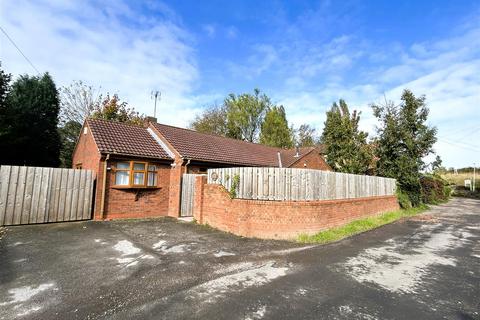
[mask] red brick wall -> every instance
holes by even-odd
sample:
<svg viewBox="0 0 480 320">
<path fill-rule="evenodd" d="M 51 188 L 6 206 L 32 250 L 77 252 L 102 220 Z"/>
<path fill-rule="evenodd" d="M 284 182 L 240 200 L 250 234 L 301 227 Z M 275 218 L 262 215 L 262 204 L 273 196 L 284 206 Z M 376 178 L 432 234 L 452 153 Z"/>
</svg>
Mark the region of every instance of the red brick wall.
<svg viewBox="0 0 480 320">
<path fill-rule="evenodd" d="M 72 163 L 72 167 L 75 168 L 81 164 L 82 169 L 93 170 L 97 175 L 99 168 L 100 154 L 97 147 L 90 130 L 86 124 L 87 128 L 87 134 L 84 134 L 84 129 L 83 127 L 77 144 L 73 154 Z"/>
<path fill-rule="evenodd" d="M 268 201 L 231 199 L 223 186 L 211 184 L 205 184 L 205 177 L 199 177 L 196 182 L 196 188 L 194 216 L 199 223 L 208 224 L 216 228 L 242 236 L 272 239 L 288 239 L 297 237 L 301 233 L 313 234 L 324 229 L 342 225 L 356 219 L 399 209 L 398 203 L 395 196 L 388 196 L 352 199 L 317 201 Z"/>
<path fill-rule="evenodd" d="M 105 196 L 104 219 L 142 218 L 165 216 L 168 214 L 170 175 L 170 165 L 161 164 L 152 162 L 158 166 L 157 188 L 153 189 L 118 189 L 114 187 L 114 183 L 115 179 L 113 170 L 108 171 L 108 176 L 106 192 Z M 116 161 L 109 161 L 109 166 L 113 165 Z"/>
<path fill-rule="evenodd" d="M 324 158 L 318 151 L 314 150 L 300 159 L 292 165 L 291 164 L 290 168 L 301 168 L 314 169 L 328 171 L 332 171 L 331 167 L 326 163 Z"/>
</svg>

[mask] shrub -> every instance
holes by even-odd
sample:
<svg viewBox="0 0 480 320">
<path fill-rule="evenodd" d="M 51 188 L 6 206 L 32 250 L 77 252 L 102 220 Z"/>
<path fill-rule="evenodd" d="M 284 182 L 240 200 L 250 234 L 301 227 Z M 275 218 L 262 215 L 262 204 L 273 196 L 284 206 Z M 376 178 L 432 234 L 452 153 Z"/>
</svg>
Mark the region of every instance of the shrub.
<svg viewBox="0 0 480 320">
<path fill-rule="evenodd" d="M 402 209 L 410 209 L 412 208 L 412 204 L 410 200 L 409 195 L 403 191 L 399 188 L 398 188 L 396 193 L 399 204 Z"/>
<path fill-rule="evenodd" d="M 422 201 L 427 204 L 434 204 L 446 201 L 450 197 L 451 189 L 448 185 L 447 181 L 436 175 L 425 175 L 420 178 L 421 188 L 421 193 Z"/>
<path fill-rule="evenodd" d="M 240 179 L 240 177 L 237 173 L 236 175 L 234 175 L 232 182 L 231 187 L 229 191 L 230 198 L 236 198 L 237 194 L 237 190 L 239 185 Z"/>
</svg>

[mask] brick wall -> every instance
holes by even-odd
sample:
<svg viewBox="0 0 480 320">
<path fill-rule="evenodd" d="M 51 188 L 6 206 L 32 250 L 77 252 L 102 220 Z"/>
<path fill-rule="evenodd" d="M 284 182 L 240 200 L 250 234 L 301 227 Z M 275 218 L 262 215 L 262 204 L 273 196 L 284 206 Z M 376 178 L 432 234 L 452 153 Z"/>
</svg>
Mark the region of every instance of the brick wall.
<svg viewBox="0 0 480 320">
<path fill-rule="evenodd" d="M 76 168 L 76 167 L 81 165 L 81 168 L 84 169 L 93 170 L 97 175 L 99 168 L 100 154 L 94 140 L 90 130 L 86 124 L 87 132 L 85 135 L 83 127 L 78 141 L 76 147 L 72 156 L 72 168 Z"/>
<path fill-rule="evenodd" d="M 288 239 L 297 237 L 301 233 L 313 234 L 324 229 L 342 225 L 356 219 L 399 209 L 396 196 L 388 196 L 352 199 L 317 201 L 268 201 L 231 199 L 223 186 L 212 184 L 206 184 L 206 177 L 198 177 L 196 181 L 196 188 L 194 212 L 194 217 L 199 223 L 208 224 L 216 228 L 242 236 L 272 239 Z"/>
<path fill-rule="evenodd" d="M 114 174 L 112 170 L 107 172 L 108 177 L 106 189 L 104 213 L 103 218 L 108 219 L 139 218 L 143 218 L 164 216 L 168 215 L 170 175 L 170 166 L 168 165 L 150 162 L 158 166 L 157 188 L 147 189 L 123 189 L 114 187 Z M 109 161 L 109 166 L 113 165 L 114 161 Z"/>
<path fill-rule="evenodd" d="M 327 164 L 323 156 L 316 150 L 314 150 L 300 159 L 292 165 L 288 167 L 293 168 L 300 168 L 315 169 L 319 170 L 332 171 L 331 167 Z"/>
</svg>

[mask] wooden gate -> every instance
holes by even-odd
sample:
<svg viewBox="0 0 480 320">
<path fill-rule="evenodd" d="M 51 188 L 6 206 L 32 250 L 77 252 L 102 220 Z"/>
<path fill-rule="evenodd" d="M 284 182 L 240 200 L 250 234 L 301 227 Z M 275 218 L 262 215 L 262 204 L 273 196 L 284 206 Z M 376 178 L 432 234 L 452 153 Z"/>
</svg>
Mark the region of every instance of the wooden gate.
<svg viewBox="0 0 480 320">
<path fill-rule="evenodd" d="M 195 193 L 195 180 L 197 176 L 202 176 L 199 174 L 183 174 L 182 181 L 181 199 L 181 203 L 180 216 L 183 217 L 189 217 L 193 216 L 194 199 Z"/>
<path fill-rule="evenodd" d="M 13 166 L 0 166 L 0 225 L 8 225 L 31 224 L 53 222 L 84 220 L 91 219 L 94 178 L 93 171 L 88 170 Z"/>
</svg>

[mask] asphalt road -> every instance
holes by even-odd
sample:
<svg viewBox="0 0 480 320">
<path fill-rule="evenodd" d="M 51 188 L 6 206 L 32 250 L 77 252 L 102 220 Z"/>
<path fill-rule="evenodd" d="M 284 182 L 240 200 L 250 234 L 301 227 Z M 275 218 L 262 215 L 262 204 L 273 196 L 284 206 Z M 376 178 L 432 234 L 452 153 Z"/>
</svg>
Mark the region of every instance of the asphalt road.
<svg viewBox="0 0 480 320">
<path fill-rule="evenodd" d="M 187 319 L 480 319 L 480 201 L 455 199 L 414 219 L 398 222 L 331 245 L 307 247 L 288 242 L 244 239 L 196 225 L 166 219 L 147 221 L 104 222 L 86 222 L 10 227 L 0 242 L 0 319 Z"/>
</svg>

